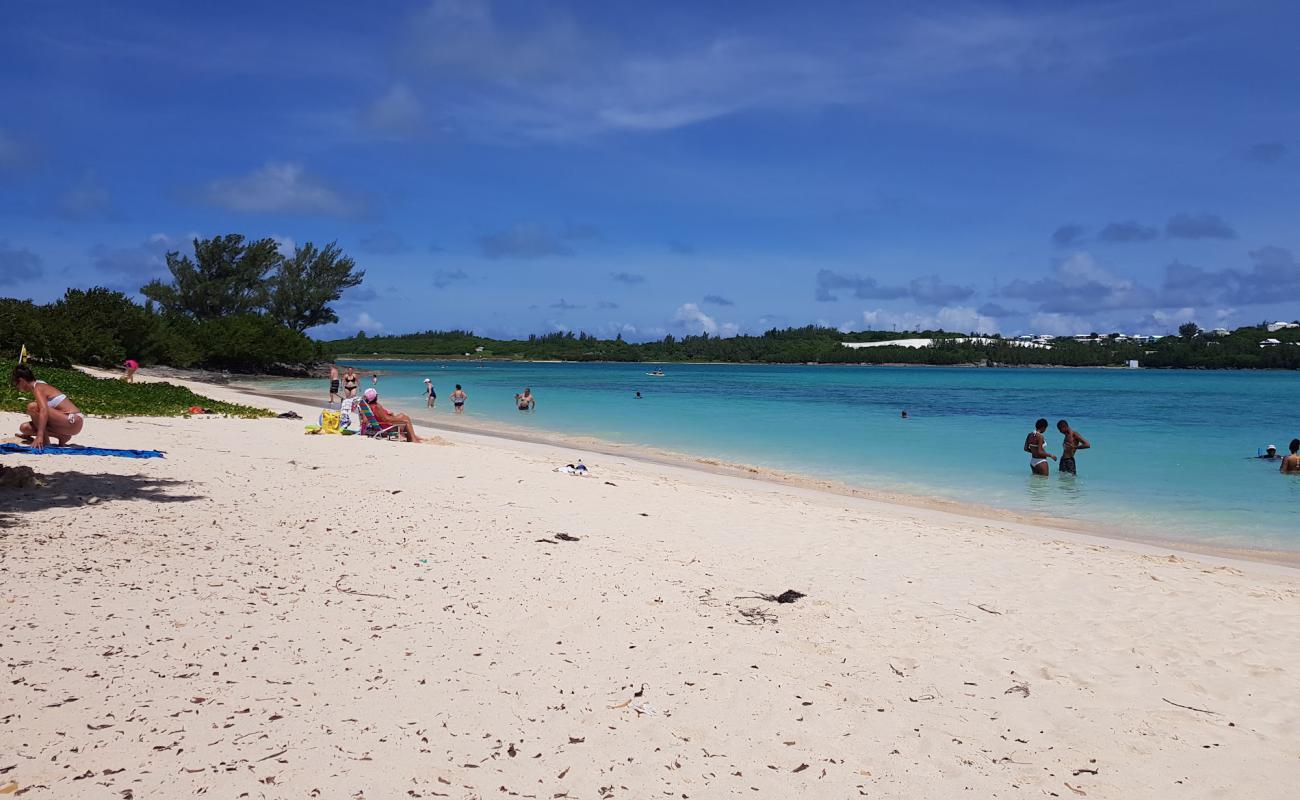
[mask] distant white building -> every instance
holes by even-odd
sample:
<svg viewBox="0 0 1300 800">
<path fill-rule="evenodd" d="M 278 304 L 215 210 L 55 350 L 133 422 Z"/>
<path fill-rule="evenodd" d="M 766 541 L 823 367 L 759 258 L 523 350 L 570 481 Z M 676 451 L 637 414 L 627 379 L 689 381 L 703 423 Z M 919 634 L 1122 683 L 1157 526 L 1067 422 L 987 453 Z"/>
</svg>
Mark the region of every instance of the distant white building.
<svg viewBox="0 0 1300 800">
<path fill-rule="evenodd" d="M 1216 328 L 1209 332 L 1209 335 L 1220 337 L 1226 336 L 1230 335 L 1230 331 L 1225 328 Z"/>
<path fill-rule="evenodd" d="M 1272 333 L 1283 329 L 1300 328 L 1300 323 L 1292 322 L 1277 321 L 1277 322 L 1270 323 L 1266 326 L 1268 332 Z"/>
<path fill-rule="evenodd" d="M 1272 347 L 1280 345 L 1282 343 L 1277 339 L 1273 338 L 1269 338 L 1261 341 L 1259 344 L 1260 348 Z"/>
</svg>

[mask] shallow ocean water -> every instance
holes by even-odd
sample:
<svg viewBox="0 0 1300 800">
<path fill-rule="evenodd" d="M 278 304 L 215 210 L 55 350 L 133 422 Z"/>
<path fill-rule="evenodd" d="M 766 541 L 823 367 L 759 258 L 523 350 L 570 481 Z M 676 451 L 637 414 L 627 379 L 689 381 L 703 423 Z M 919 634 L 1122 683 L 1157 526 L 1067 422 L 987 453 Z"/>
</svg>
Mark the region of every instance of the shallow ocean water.
<svg viewBox="0 0 1300 800">
<path fill-rule="evenodd" d="M 1074 520 L 1139 536 L 1195 541 L 1214 546 L 1300 550 L 1300 478 L 1278 475 L 1276 463 L 1251 458 L 1272 442 L 1284 453 L 1291 438 L 1300 436 L 1300 373 L 1084 369 L 1007 369 L 664 364 L 665 377 L 648 377 L 654 365 L 490 362 L 357 362 L 364 389 L 375 371 L 384 403 L 423 416 L 451 415 L 450 393 L 457 382 L 468 392 L 467 415 L 524 428 L 588 436 L 791 471 L 862 486 Z M 1051 474 L 1047 479 L 1031 477 L 1022 444 L 1036 417 L 1049 418 L 1048 451 L 1061 454 L 1055 422 L 1065 417 L 1094 447 L 1078 454 L 1079 476 Z M 539 401 L 534 414 L 516 411 L 512 395 L 528 386 Z M 422 406 L 423 378 L 433 379 L 440 401 L 432 413 Z M 275 382 L 284 388 L 325 390 L 326 380 Z"/>
</svg>

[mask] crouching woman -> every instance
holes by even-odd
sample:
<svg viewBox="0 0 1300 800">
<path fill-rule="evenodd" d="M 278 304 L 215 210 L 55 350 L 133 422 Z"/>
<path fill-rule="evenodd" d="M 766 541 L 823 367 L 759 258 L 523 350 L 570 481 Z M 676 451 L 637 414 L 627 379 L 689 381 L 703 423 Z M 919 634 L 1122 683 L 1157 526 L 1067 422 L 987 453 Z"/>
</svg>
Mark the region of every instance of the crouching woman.
<svg viewBox="0 0 1300 800">
<path fill-rule="evenodd" d="M 47 446 L 52 436 L 61 447 L 84 429 L 85 416 L 75 404 L 62 392 L 45 382 L 37 379 L 28 364 L 18 364 L 13 371 L 10 384 L 21 393 L 32 393 L 33 401 L 26 406 L 30 420 L 20 425 L 18 435 L 26 442 L 40 448 Z"/>
</svg>

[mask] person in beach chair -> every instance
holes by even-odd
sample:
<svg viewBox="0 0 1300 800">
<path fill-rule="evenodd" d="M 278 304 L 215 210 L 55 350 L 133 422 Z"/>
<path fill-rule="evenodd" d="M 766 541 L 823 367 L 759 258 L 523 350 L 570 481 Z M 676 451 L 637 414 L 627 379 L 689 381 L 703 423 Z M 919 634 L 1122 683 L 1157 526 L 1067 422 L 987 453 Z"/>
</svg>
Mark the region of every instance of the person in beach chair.
<svg viewBox="0 0 1300 800">
<path fill-rule="evenodd" d="M 378 392 L 373 388 L 368 388 L 363 394 L 363 401 L 356 406 L 362 415 L 362 434 L 370 436 L 384 435 L 395 430 L 400 440 L 418 443 L 422 441 L 415 433 L 413 423 L 408 415 L 391 412 L 378 403 Z"/>
<path fill-rule="evenodd" d="M 12 370 L 11 385 L 21 393 L 31 393 L 33 397 L 26 410 L 31 420 L 20 425 L 18 435 L 25 442 L 41 450 L 48 445 L 51 436 L 55 437 L 59 446 L 64 446 L 72 437 L 83 431 L 85 416 L 66 394 L 36 377 L 28 364 L 19 364 Z"/>
</svg>

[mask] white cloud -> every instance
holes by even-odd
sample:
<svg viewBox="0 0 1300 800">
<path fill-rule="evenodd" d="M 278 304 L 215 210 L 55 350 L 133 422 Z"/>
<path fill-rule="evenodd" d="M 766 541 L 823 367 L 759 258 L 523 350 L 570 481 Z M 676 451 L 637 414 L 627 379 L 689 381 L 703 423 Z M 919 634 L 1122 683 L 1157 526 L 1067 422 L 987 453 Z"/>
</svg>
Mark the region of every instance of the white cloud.
<svg viewBox="0 0 1300 800">
<path fill-rule="evenodd" d="M 375 101 L 363 112 L 362 119 L 364 125 L 371 130 L 382 135 L 398 138 L 406 137 L 418 132 L 423 124 L 423 107 L 412 91 L 405 85 L 399 84 L 392 87 Z"/>
<path fill-rule="evenodd" d="M 277 247 L 277 251 L 283 256 L 287 258 L 292 256 L 296 248 L 296 242 L 292 237 L 275 234 L 271 234 L 269 238 L 275 241 Z"/>
<path fill-rule="evenodd" d="M 211 205 L 239 212 L 290 213 L 339 217 L 352 217 L 361 214 L 364 204 L 343 194 L 305 171 L 300 164 L 289 162 L 269 162 L 260 168 L 245 175 L 215 179 L 197 193 L 200 200 Z"/>
<path fill-rule="evenodd" d="M 353 320 L 350 327 L 358 330 L 362 330 L 371 335 L 381 333 L 385 330 L 384 324 L 374 318 L 367 311 L 361 311 Z"/>
<path fill-rule="evenodd" d="M 862 312 L 862 323 L 870 330 L 933 330 L 940 329 L 951 332 L 966 332 L 989 333 L 999 332 L 999 325 L 993 318 L 979 314 L 975 308 L 964 306 L 946 306 L 933 313 L 922 313 L 914 311 L 897 311 L 878 309 Z M 839 327 L 843 331 L 851 330 L 855 327 L 851 321 Z"/>
<path fill-rule="evenodd" d="M 691 333 L 706 333 L 712 336 L 730 337 L 739 334 L 739 326 L 733 323 L 726 322 L 720 323 L 713 317 L 702 311 L 696 303 L 685 303 L 677 309 L 671 320 L 674 325 Z"/>
<path fill-rule="evenodd" d="M 1029 321 L 1029 327 L 1032 332 L 1057 336 L 1064 336 L 1090 332 L 1094 329 L 1089 321 L 1074 315 L 1052 312 L 1044 312 L 1033 315 Z"/>
</svg>

